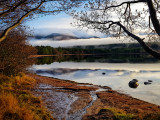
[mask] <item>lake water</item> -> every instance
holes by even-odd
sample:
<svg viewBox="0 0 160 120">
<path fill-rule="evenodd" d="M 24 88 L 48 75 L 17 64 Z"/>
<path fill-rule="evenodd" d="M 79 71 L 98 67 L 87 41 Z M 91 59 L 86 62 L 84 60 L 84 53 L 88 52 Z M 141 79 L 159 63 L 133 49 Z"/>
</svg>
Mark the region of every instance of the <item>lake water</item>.
<svg viewBox="0 0 160 120">
<path fill-rule="evenodd" d="M 45 62 L 42 64 L 37 65 L 33 65 L 30 69 L 31 70 L 39 75 L 52 77 L 66 80 L 70 80 L 75 81 L 81 83 L 91 83 L 95 85 L 108 86 L 115 90 L 119 91 L 119 92 L 127 94 L 135 98 L 136 98 L 152 103 L 159 105 L 160 105 L 160 63 L 158 62 L 148 62 L 143 63 L 143 62 L 138 63 L 128 62 L 115 63 L 103 62 L 95 61 L 97 62 L 90 62 L 92 61 L 87 62 L 84 60 L 82 60 L 78 62 L 72 61 L 67 61 L 59 62 L 53 61 L 49 63 L 45 64 Z M 137 79 L 139 84 L 140 85 L 136 88 L 130 88 L 128 84 L 132 79 Z M 150 84 L 145 85 L 144 83 L 149 81 L 147 80 L 151 80 Z M 52 58 L 48 58 L 46 59 L 50 59 Z"/>
</svg>

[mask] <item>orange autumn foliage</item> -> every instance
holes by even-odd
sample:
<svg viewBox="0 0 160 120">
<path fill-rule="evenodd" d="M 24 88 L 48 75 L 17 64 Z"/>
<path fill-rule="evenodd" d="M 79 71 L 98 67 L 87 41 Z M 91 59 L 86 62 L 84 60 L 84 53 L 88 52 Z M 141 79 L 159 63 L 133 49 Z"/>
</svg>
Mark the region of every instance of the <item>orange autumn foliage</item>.
<svg viewBox="0 0 160 120">
<path fill-rule="evenodd" d="M 37 52 L 36 48 L 35 48 L 31 46 L 27 45 L 25 41 L 26 41 L 27 37 L 24 31 L 22 30 L 16 30 L 11 32 L 10 33 L 6 40 L 0 43 L 0 73 L 7 74 L 5 75 L 10 75 L 17 74 L 19 72 L 23 71 L 26 67 L 27 66 L 33 64 L 33 60 L 29 60 L 28 57 L 28 56 L 36 54 Z"/>
</svg>

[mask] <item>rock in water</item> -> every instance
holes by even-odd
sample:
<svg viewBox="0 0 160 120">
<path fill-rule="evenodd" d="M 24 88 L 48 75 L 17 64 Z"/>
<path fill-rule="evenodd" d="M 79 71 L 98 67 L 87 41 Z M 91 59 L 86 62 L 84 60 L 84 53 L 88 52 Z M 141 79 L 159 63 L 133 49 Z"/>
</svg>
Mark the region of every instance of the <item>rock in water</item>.
<svg viewBox="0 0 160 120">
<path fill-rule="evenodd" d="M 103 72 L 102 75 L 103 75 L 107 74 Z"/>
<path fill-rule="evenodd" d="M 139 86 L 138 81 L 137 79 L 134 79 L 129 82 L 129 87 L 132 88 L 137 88 Z"/>
<path fill-rule="evenodd" d="M 147 85 L 151 84 L 151 82 L 144 82 L 145 85 Z"/>
<path fill-rule="evenodd" d="M 154 82 L 152 80 L 148 80 L 148 82 Z"/>
</svg>

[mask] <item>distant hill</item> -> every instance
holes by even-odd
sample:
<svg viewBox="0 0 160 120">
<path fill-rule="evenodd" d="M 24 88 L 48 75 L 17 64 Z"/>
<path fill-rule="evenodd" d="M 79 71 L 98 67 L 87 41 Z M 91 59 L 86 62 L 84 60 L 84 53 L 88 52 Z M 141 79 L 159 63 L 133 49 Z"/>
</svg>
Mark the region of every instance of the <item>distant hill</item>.
<svg viewBox="0 0 160 120">
<path fill-rule="evenodd" d="M 79 37 L 75 37 L 77 36 L 63 34 L 57 33 L 53 33 L 45 36 L 41 35 L 35 35 L 35 38 L 38 39 L 45 39 L 58 40 L 64 40 L 77 39 L 83 39 L 96 38 L 100 38 L 96 36 Z"/>
</svg>

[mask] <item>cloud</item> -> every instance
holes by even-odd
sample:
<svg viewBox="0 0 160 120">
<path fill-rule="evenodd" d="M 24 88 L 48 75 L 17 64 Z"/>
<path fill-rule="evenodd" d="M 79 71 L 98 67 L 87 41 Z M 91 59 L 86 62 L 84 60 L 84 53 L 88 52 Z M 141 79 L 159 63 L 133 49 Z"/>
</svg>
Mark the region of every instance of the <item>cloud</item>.
<svg viewBox="0 0 160 120">
<path fill-rule="evenodd" d="M 30 26 L 31 29 L 34 29 L 34 34 L 38 34 L 47 35 L 53 33 L 60 33 L 74 35 L 80 37 L 85 37 L 91 35 L 91 36 L 106 37 L 105 34 L 103 34 L 99 32 L 95 32 L 95 31 L 91 29 L 87 30 L 88 29 L 83 29 L 81 30 L 76 27 L 72 26 L 71 23 L 72 22 L 74 21 L 72 17 L 66 14 L 63 13 L 59 14 L 55 16 L 45 16 L 41 18 L 30 21 L 25 25 Z"/>
<path fill-rule="evenodd" d="M 77 46 L 92 45 L 101 45 L 106 44 L 121 43 L 129 43 L 127 40 L 123 42 L 121 40 L 113 38 L 94 38 L 90 39 L 78 39 L 74 40 L 76 39 L 70 40 L 54 41 L 49 40 L 45 39 L 38 40 L 34 39 L 30 39 L 29 41 L 29 45 L 30 44 L 34 46 L 42 46 L 40 45 L 47 46 L 58 47 L 64 47 Z M 134 43 L 133 41 L 131 42 L 130 43 Z"/>
<path fill-rule="evenodd" d="M 93 30 L 87 30 L 89 31 L 85 30 L 81 30 L 70 28 L 38 28 L 40 29 L 35 29 L 34 32 L 35 35 L 48 35 L 52 33 L 59 33 L 71 35 L 79 37 L 82 37 L 95 36 L 102 38 L 106 37 L 106 35 L 102 33 L 98 32 L 96 32 Z"/>
<path fill-rule="evenodd" d="M 61 13 L 57 15 L 52 15 L 44 16 L 40 18 L 27 22 L 26 25 L 30 26 L 31 29 L 34 29 L 34 34 L 49 35 L 47 34 L 55 33 L 59 33 L 68 34 L 80 37 L 85 37 L 90 35 L 92 36 L 103 37 L 101 38 L 106 37 L 105 34 L 98 32 L 96 32 L 92 29 L 87 30 L 87 29 L 80 30 L 77 28 L 71 25 L 70 23 L 74 21 L 72 17 L 62 12 L 63 13 Z M 141 3 L 140 6 L 142 6 L 142 7 L 138 7 L 134 4 L 133 6 L 132 4 L 133 12 L 136 9 L 142 9 L 143 7 Z M 129 0 L 116 0 L 120 3 Z M 113 15 L 113 17 L 112 17 L 114 20 L 117 19 L 117 16 Z M 136 31 L 139 32 L 139 30 Z"/>
</svg>

